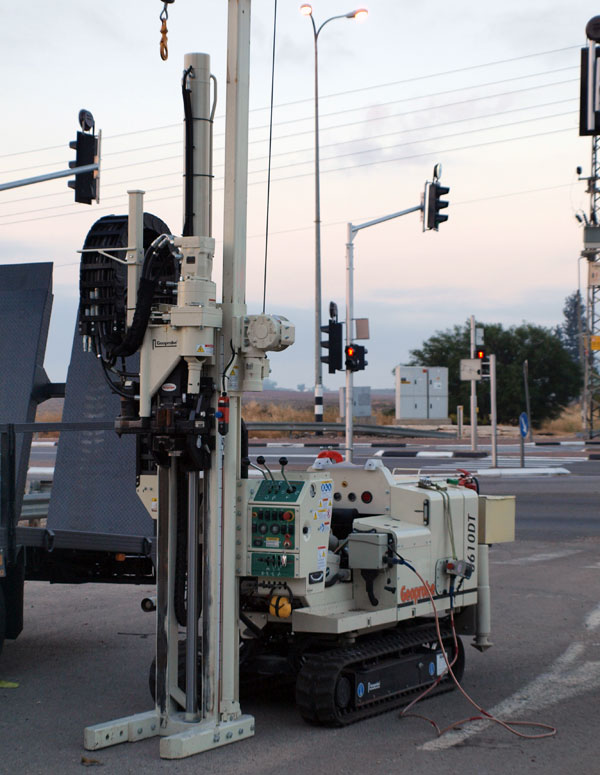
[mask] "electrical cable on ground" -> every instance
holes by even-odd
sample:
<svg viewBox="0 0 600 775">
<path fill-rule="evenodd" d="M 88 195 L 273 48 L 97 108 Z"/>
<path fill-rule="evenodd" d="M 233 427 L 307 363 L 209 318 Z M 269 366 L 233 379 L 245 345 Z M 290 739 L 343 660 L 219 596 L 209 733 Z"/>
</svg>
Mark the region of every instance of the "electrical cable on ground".
<svg viewBox="0 0 600 775">
<path fill-rule="evenodd" d="M 477 703 L 463 688 L 453 672 L 453 665 L 458 654 L 458 647 L 452 606 L 451 611 L 451 623 L 456 655 L 452 663 L 448 659 L 441 634 L 438 613 L 433 596 L 426 582 L 420 573 L 396 551 L 392 550 L 402 563 L 417 576 L 429 596 L 433 611 L 438 640 L 447 669 L 438 677 L 436 681 L 404 708 L 399 715 L 400 718 L 414 717 L 423 719 L 432 725 L 436 730 L 438 737 L 459 726 L 471 721 L 486 721 L 496 723 L 516 736 L 526 739 L 539 739 L 551 737 L 557 734 L 557 729 L 551 725 L 539 722 L 515 720 L 505 721 L 494 716 Z M 420 714 L 408 713 L 412 708 L 431 691 L 435 688 L 445 676 L 449 674 L 457 688 L 462 695 L 477 711 L 479 715 L 468 717 L 455 722 L 442 729 L 434 720 Z M 515 729 L 516 726 L 535 727 L 546 731 L 535 734 L 528 734 Z"/>
</svg>

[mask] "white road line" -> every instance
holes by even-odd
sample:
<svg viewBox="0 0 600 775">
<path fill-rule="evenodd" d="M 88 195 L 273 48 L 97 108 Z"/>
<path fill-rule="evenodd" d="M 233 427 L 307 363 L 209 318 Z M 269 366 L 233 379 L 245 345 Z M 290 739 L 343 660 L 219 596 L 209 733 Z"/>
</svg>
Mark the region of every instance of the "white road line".
<svg viewBox="0 0 600 775">
<path fill-rule="evenodd" d="M 583 693 L 600 688 L 600 661 L 579 661 L 585 654 L 586 644 L 577 642 L 570 645 L 566 650 L 554 663 L 548 671 L 540 675 L 527 685 L 489 711 L 493 716 L 505 720 L 510 720 L 559 703 Z M 493 722 L 477 721 L 458 731 L 452 731 L 441 737 L 430 741 L 420 746 L 419 751 L 438 751 L 448 749 L 462 743 L 490 726 Z M 600 625 L 600 605 L 586 616 L 586 627 L 593 630 Z"/>
<path fill-rule="evenodd" d="M 554 552 L 536 554 L 504 561 L 492 561 L 493 564 L 502 565 L 526 565 L 534 563 L 550 561 L 566 557 L 575 554 L 579 553 L 583 550 L 572 549 L 574 550 L 565 550 Z"/>
<path fill-rule="evenodd" d="M 588 629 L 594 630 L 600 628 L 600 605 L 599 605 L 587 615 L 583 625 Z"/>
</svg>

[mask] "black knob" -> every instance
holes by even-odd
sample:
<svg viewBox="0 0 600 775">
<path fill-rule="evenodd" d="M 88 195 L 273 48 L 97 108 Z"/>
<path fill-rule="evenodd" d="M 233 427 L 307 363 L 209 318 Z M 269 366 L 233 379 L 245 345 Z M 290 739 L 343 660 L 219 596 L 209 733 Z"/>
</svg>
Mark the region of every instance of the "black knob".
<svg viewBox="0 0 600 775">
<path fill-rule="evenodd" d="M 287 458 L 283 456 L 279 458 L 279 464 L 283 467 L 285 467 L 288 463 L 289 462 Z"/>
</svg>

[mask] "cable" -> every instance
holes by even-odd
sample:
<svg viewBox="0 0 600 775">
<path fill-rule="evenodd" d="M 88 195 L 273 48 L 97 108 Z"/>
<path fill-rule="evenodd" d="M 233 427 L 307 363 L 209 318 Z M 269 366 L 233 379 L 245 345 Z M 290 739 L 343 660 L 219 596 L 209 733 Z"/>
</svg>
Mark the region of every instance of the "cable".
<svg viewBox="0 0 600 775">
<path fill-rule="evenodd" d="M 502 129 L 542 120 L 573 115 L 572 111 L 565 112 L 499 124 L 488 127 L 481 127 L 427 138 L 423 138 L 369 149 L 362 149 L 345 153 L 322 158 L 322 161 L 335 160 L 347 157 L 364 155 L 370 153 L 376 153 L 406 146 L 419 144 L 436 140 L 441 140 L 475 133 Z M 75 206 L 73 202 L 68 205 L 51 206 L 47 208 L 39 208 L 0 215 L 0 218 L 9 217 L 41 211 L 66 207 Z M 248 171 L 252 175 L 268 171 L 267 182 L 268 192 L 270 191 L 271 169 L 271 162 L 269 158 L 269 167 L 261 169 Z M 308 164 L 310 161 L 299 161 L 277 166 L 275 170 L 287 169 Z M 351 143 L 364 142 L 364 140 L 358 139 L 337 144 L 337 147 Z M 178 187 L 174 185 L 148 190 L 151 191 L 165 190 Z M 401 131 L 388 133 L 370 138 L 371 139 L 402 133 Z M 430 125 L 430 127 L 415 128 L 407 131 L 418 131 L 428 128 L 432 128 L 438 125 Z M 176 173 L 165 173 L 154 177 L 165 177 Z M 288 153 L 298 153 L 310 150 L 311 149 L 302 149 Z M 114 197 L 109 197 L 106 202 L 124 195 L 118 195 Z M 268 233 L 268 196 L 267 201 L 267 235 Z M 263 157 L 256 157 L 253 161 L 262 161 Z M 187 195 L 187 181 L 191 178 L 186 178 L 186 197 Z M 265 286 L 266 284 L 266 267 L 265 269 Z"/>
<path fill-rule="evenodd" d="M 500 116 L 517 112 L 577 101 L 575 97 L 570 99 L 558 100 L 536 105 L 513 108 L 507 110 L 450 120 L 444 122 L 444 126 Z M 66 189 L 59 192 L 30 196 L 9 200 L 3 200 L 0 204 L 3 205 L 59 196 L 63 197 L 69 193 Z M 435 124 L 422 125 L 408 129 L 402 129 L 370 136 L 368 140 L 379 139 L 400 133 L 405 131 L 410 132 L 421 131 L 439 126 L 439 122 Z M 103 189 L 133 183 L 139 184 L 140 177 L 130 179 L 121 180 L 111 183 L 103 183 Z M 386 120 L 392 118 L 400 117 L 423 111 L 427 108 L 390 115 L 376 119 L 369 119 L 365 121 L 378 120 Z M 144 181 L 167 177 L 181 174 L 180 170 L 156 175 L 142 176 Z M 335 143 L 322 145 L 321 148 L 338 147 L 352 143 L 360 142 L 364 137 Z M 279 157 L 311 150 L 313 147 L 308 147 L 276 154 L 274 156 Z M 364 121 L 358 121 L 340 125 L 344 127 L 365 123 Z M 277 139 L 283 139 L 297 135 L 286 135 Z M 529 120 L 539 120 L 545 117 L 535 117 Z M 249 143 L 263 143 L 263 139 Z M 482 127 L 481 131 L 495 127 Z M 314 131 L 309 130 L 298 134 L 304 134 Z M 254 157 L 249 161 L 255 161 L 260 157 Z M 12 213 L 1 217 L 7 217 L 18 213 Z M 31 211 L 24 211 L 17 214 L 23 214 Z M 176 142 L 181 145 L 181 140 Z M 105 197 L 103 201 L 108 201 Z"/>
<path fill-rule="evenodd" d="M 369 110 L 385 106 L 418 100 L 480 88 L 486 88 L 490 86 L 561 72 L 574 69 L 574 66 L 517 76 L 505 79 L 440 91 L 423 95 L 410 96 L 395 100 L 340 110 L 322 114 L 321 118 L 333 117 L 362 110 Z M 443 107 L 500 96 L 505 96 L 557 85 L 562 85 L 578 81 L 578 79 L 567 79 L 567 80 L 538 85 L 517 90 L 474 98 L 441 106 Z M 287 124 L 297 124 L 298 122 L 311 120 L 310 115 L 305 118 L 298 118 L 277 122 L 274 126 L 281 126 Z M 0 172 L 3 175 L 9 175 L 13 173 L 30 169 L 38 169 L 39 165 L 11 169 Z M 270 128 L 270 123 L 249 128 L 251 132 Z M 137 134 L 135 133 L 126 133 L 103 138 L 103 141 L 109 140 L 113 137 L 120 137 L 126 134 Z M 148 148 L 158 147 L 177 144 L 174 142 L 163 144 L 157 144 Z M 158 128 L 163 129 L 169 127 L 180 127 L 179 123 Z M 336 128 L 344 124 L 330 127 L 323 127 L 323 131 Z M 56 164 L 64 165 L 68 162 L 47 162 L 51 165 Z M 224 136 L 224 132 L 215 134 L 216 137 Z M 121 154 L 126 151 L 119 151 L 114 154 Z M 305 132 L 298 132 L 293 135 L 307 133 Z M 421 110 L 429 110 L 432 108 L 425 108 Z M 381 119 L 368 119 L 372 121 Z M 166 157 L 170 159 L 179 157 Z M 124 167 L 133 165 L 120 165 Z M 114 155 L 109 153 L 104 156 Z M 8 156 L 19 154 L 8 154 Z M 28 153 L 33 151 L 20 152 Z M 63 148 L 65 146 L 55 146 Z"/>
<path fill-rule="evenodd" d="M 230 346 L 232 354 L 230 359 L 223 371 L 222 376 L 222 392 L 226 394 L 226 384 L 225 380 L 230 378 L 227 373 L 233 362 L 236 356 L 236 352 L 233 346 L 233 342 L 234 341 L 230 340 Z"/>
<path fill-rule="evenodd" d="M 266 302 L 267 274 L 268 258 L 269 216 L 270 212 L 271 167 L 272 155 L 273 119 L 274 91 L 275 67 L 276 43 L 277 17 L 277 0 L 274 0 L 273 33 L 272 56 L 271 81 L 270 107 L 269 128 L 268 157 L 267 182 L 266 203 L 265 234 L 264 268 L 263 287 L 263 298 L 262 313 L 265 314 Z"/>
<path fill-rule="evenodd" d="M 377 88 L 384 88 L 449 75 L 495 65 L 508 63 L 550 54 L 558 53 L 581 48 L 579 45 L 574 45 L 557 49 L 501 60 L 444 71 L 381 84 L 355 88 L 331 94 L 320 96 L 320 100 L 366 91 L 371 91 Z M 311 101 L 315 98 L 304 98 L 304 99 L 277 104 L 277 107 L 285 107 Z M 255 110 L 266 110 L 266 106 Z"/>
<path fill-rule="evenodd" d="M 349 166 L 333 168 L 328 170 L 321 170 L 321 175 L 337 172 L 347 172 L 362 168 L 419 158 L 483 147 L 509 142 L 530 139 L 534 139 L 555 134 L 574 131 L 577 126 L 537 133 L 532 135 L 525 135 L 446 149 L 429 151 L 420 153 L 362 163 Z M 0 227 L 4 226 L 68 216 L 88 214 L 89 211 L 79 210 L 72 212 L 6 222 L 0 223 Z M 310 172 L 286 176 L 274 179 L 278 182 L 304 178 L 314 173 Z M 151 198 L 145 201 L 152 203 L 177 198 L 178 195 L 159 198 Z M 94 212 L 101 212 L 114 209 L 111 207 L 98 207 Z M 248 186 L 261 185 L 266 181 L 248 182 Z M 564 186 L 554 186 L 541 189 L 530 190 L 549 190 L 553 188 L 559 188 Z M 516 193 L 530 193 L 528 190 Z M 485 200 L 481 197 L 477 202 Z M 217 189 L 214 191 L 221 191 L 224 189 Z M 508 196 L 512 194 L 499 195 Z"/>
<path fill-rule="evenodd" d="M 424 719 L 435 728 L 439 736 L 469 721 L 482 720 L 496 723 L 516 736 L 526 739 L 540 739 L 554 736 L 557 732 L 556 728 L 548 724 L 530 721 L 505 721 L 492 715 L 471 698 L 463 688 L 453 672 L 453 668 L 456 658 L 450 663 L 444 646 L 440 628 L 439 617 L 433 596 L 427 583 L 420 573 L 396 551 L 390 550 L 397 556 L 399 560 L 417 576 L 430 599 L 434 615 L 436 631 L 440 648 L 446 664 L 446 670 L 437 678 L 435 682 L 419 695 L 407 706 L 400 712 L 400 718 L 408 718 L 408 711 L 430 692 L 446 675 L 450 675 L 458 690 L 463 696 L 481 715 L 473 716 L 457 721 L 442 729 L 438 725 L 435 721 L 419 714 L 409 714 L 415 717 Z M 523 726 L 536 727 L 546 731 L 535 734 L 526 734 L 518 731 L 515 726 Z M 450 617 L 456 652 L 458 652 L 458 646 L 453 614 L 452 610 Z"/>
<path fill-rule="evenodd" d="M 193 232 L 194 200 L 194 182 L 193 178 L 194 174 L 193 165 L 194 146 L 193 139 L 193 121 L 191 99 L 191 91 L 187 86 L 187 81 L 193 69 L 190 65 L 184 72 L 182 80 L 182 92 L 184 108 L 185 142 L 185 171 L 184 175 L 185 179 L 184 216 L 183 236 L 191 236 Z"/>
<path fill-rule="evenodd" d="M 440 72 L 423 75 L 401 80 L 357 88 L 329 94 L 321 95 L 319 100 L 322 100 L 375 89 L 404 84 L 473 70 L 527 59 L 579 49 L 579 45 L 568 46 L 506 59 L 477 64 Z M 181 124 L 170 124 L 154 127 L 148 127 L 110 135 L 104 137 L 103 141 L 144 133 L 179 127 Z M 56 145 L 3 154 L 0 154 L 0 159 L 64 148 L 64 143 Z M 285 107 L 313 101 L 313 97 L 278 104 L 277 107 Z M 250 113 L 266 110 L 269 106 L 251 109 Z M 224 117 L 219 115 L 219 119 Z"/>
</svg>

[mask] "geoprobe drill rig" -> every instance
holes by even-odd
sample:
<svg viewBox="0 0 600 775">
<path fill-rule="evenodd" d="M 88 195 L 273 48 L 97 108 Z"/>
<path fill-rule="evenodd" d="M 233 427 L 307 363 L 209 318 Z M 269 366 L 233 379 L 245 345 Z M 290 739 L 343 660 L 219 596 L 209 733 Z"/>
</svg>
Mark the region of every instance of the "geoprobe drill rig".
<svg viewBox="0 0 600 775">
<path fill-rule="evenodd" d="M 245 3 L 231 4 L 228 62 L 223 297 L 219 305 L 211 272 L 214 247 L 210 219 L 211 74 L 208 55 L 186 55 L 183 88 L 186 120 L 185 203 L 184 236 L 173 236 L 160 220 L 143 214 L 142 192 L 130 192 L 129 220 L 111 216 L 98 221 L 88 235 L 82 257 L 80 327 L 86 347 L 95 353 L 123 404 L 116 431 L 137 437 L 138 493 L 157 523 L 157 631 L 153 710 L 85 729 L 85 747 L 93 749 L 161 734 L 161 757 L 179 758 L 253 735 L 254 719 L 240 711 L 240 676 L 283 676 L 295 678 L 298 708 L 307 721 L 342 726 L 395 706 L 434 682 L 438 690 L 451 688 L 446 663 L 460 676 L 465 654 L 456 632 L 474 634 L 477 649 L 489 647 L 488 543 L 513 538 L 514 507 L 511 501 L 487 499 L 457 481 L 392 475 L 377 458 L 361 466 L 318 459 L 308 471 L 285 474 L 285 458 L 275 475 L 257 458 L 263 478 L 248 478 L 248 460 L 241 429 L 241 392 L 260 389 L 269 369 L 265 352 L 284 349 L 294 341 L 294 328 L 284 317 L 247 314 L 244 299 L 248 41 L 250 20 L 243 15 Z M 125 240 L 125 262 L 114 249 Z M 139 369 L 133 357 L 139 350 Z"/>
</svg>

